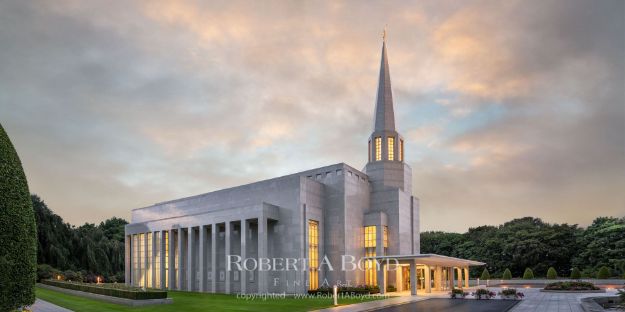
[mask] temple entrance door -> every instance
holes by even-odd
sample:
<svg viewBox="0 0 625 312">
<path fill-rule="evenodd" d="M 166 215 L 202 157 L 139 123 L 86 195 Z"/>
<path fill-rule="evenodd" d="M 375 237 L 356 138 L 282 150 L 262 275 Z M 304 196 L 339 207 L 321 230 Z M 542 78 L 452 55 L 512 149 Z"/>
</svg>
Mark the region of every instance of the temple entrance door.
<svg viewBox="0 0 625 312">
<path fill-rule="evenodd" d="M 405 290 L 410 290 L 410 282 L 411 284 L 410 277 L 410 268 L 407 266 L 402 266 L 402 289 Z"/>
</svg>

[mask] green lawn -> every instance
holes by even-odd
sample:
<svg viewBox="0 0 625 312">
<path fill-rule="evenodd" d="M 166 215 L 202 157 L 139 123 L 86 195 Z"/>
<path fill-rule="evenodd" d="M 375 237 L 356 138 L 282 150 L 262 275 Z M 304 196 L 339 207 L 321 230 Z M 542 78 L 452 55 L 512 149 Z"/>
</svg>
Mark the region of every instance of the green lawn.
<svg viewBox="0 0 625 312">
<path fill-rule="evenodd" d="M 78 312 L 83 311 L 132 311 L 136 312 L 145 311 L 183 311 L 187 312 L 198 311 L 287 311 L 291 312 L 300 311 L 306 311 L 329 307 L 332 305 L 332 299 L 316 298 L 296 299 L 292 298 L 263 300 L 259 299 L 253 300 L 238 299 L 235 295 L 196 293 L 169 291 L 169 296 L 174 300 L 174 304 L 162 305 L 153 305 L 145 307 L 131 307 L 94 300 L 37 287 L 36 290 L 36 296 L 41 299 Z M 373 298 L 363 300 L 359 299 L 340 299 L 339 304 L 348 304 L 374 300 Z"/>
</svg>

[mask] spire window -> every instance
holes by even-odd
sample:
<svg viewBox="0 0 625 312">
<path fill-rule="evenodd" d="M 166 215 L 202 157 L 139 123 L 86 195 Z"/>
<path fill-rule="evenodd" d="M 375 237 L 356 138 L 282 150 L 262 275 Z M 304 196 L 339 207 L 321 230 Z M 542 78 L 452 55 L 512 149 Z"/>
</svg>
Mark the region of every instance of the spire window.
<svg viewBox="0 0 625 312">
<path fill-rule="evenodd" d="M 399 150 L 399 161 L 404 161 L 404 140 L 402 139 L 400 139 Z"/>
<path fill-rule="evenodd" d="M 388 160 L 392 161 L 393 159 L 394 161 L 394 148 L 395 138 L 393 137 L 389 137 L 387 138 L 388 152 Z"/>
<path fill-rule="evenodd" d="M 376 137 L 375 140 L 375 160 L 378 161 L 382 160 L 382 138 L 380 137 Z"/>
</svg>

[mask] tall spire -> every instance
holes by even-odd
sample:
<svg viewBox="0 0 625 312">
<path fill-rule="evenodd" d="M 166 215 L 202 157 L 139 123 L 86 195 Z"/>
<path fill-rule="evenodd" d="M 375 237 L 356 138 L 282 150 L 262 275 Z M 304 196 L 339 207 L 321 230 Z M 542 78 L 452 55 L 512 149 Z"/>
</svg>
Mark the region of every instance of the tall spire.
<svg viewBox="0 0 625 312">
<path fill-rule="evenodd" d="M 388 61 L 386 47 L 386 27 L 383 33 L 383 41 L 381 61 L 377 94 L 375 114 L 374 131 L 395 131 L 395 124 L 393 104 L 391 85 Z"/>
</svg>

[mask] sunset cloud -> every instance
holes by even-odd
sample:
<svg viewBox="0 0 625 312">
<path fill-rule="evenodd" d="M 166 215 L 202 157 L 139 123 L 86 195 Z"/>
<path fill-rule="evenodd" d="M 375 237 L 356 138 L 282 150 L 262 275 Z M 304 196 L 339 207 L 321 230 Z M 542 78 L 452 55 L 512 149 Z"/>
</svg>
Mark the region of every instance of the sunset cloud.
<svg viewBox="0 0 625 312">
<path fill-rule="evenodd" d="M 372 125 L 383 26 L 388 25 L 388 48 L 397 124 L 406 141 L 406 157 L 413 169 L 413 193 L 421 199 L 422 228 L 463 231 L 468 227 L 530 215 L 551 221 L 587 224 L 597 216 L 625 214 L 625 92 L 625 12 L 623 1 L 545 1 L 533 5 L 523 1 L 445 1 L 299 2 L 277 1 L 67 1 L 48 3 L 7 1 L 0 3 L 0 119 L 22 157 L 31 190 L 46 200 L 53 210 L 72 223 L 96 222 L 112 216 L 129 217 L 131 209 L 183 196 L 188 196 L 338 162 L 364 167 L 367 141 Z"/>
</svg>

